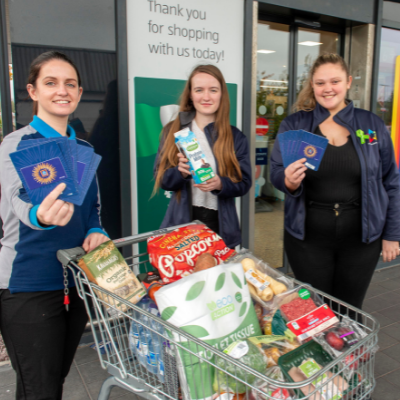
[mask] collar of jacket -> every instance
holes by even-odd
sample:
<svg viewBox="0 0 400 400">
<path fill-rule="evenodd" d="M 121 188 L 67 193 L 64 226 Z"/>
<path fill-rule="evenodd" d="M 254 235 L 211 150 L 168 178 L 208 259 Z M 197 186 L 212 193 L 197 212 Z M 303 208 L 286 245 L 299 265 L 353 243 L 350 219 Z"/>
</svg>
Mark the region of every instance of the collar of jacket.
<svg viewBox="0 0 400 400">
<path fill-rule="evenodd" d="M 341 110 L 334 116 L 334 120 L 338 119 L 343 122 L 353 127 L 354 115 L 354 106 L 351 100 L 346 99 L 346 103 L 347 103 L 346 107 Z M 313 124 L 312 131 L 315 132 L 316 127 L 324 121 L 330 116 L 330 112 L 322 106 L 317 102 L 316 108 L 313 111 Z"/>
<path fill-rule="evenodd" d="M 185 111 L 183 112 L 179 112 L 179 116 L 181 127 L 185 127 L 189 125 L 194 119 L 196 115 L 196 111 Z M 211 137 L 213 141 L 216 140 L 216 136 L 215 136 L 213 128 L 214 126 L 214 122 L 208 124 L 204 129 L 205 132 L 210 134 L 210 138 Z"/>
</svg>

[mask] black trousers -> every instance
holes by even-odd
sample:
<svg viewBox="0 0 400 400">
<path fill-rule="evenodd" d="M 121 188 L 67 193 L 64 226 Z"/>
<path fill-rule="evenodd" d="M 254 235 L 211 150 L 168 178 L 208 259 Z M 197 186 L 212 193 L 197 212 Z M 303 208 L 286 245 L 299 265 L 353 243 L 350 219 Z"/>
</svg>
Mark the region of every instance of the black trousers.
<svg viewBox="0 0 400 400">
<path fill-rule="evenodd" d="M 296 278 L 301 281 L 307 283 L 324 292 L 361 309 L 365 295 L 371 280 L 381 252 L 381 238 L 369 244 L 362 243 L 361 208 L 343 209 L 337 217 L 332 209 L 323 209 L 311 207 L 307 207 L 305 241 L 298 240 L 285 230 L 284 243 L 287 256 Z"/>
<path fill-rule="evenodd" d="M 75 288 L 70 288 L 70 307 L 67 313 L 63 303 L 64 297 L 63 290 L 42 292 L 22 293 L 11 294 L 9 290 L 0 290 L 0 329 L 13 367 L 17 375 L 16 400 L 54 400 L 62 398 L 63 383 L 68 374 L 82 334 L 88 319 L 83 301 L 79 297 Z"/>
<path fill-rule="evenodd" d="M 209 227 L 212 230 L 216 233 L 219 234 L 219 228 L 218 211 L 216 210 L 208 209 L 204 207 L 200 207 L 194 206 L 192 207 L 193 219 L 194 220 L 199 220 Z"/>
</svg>

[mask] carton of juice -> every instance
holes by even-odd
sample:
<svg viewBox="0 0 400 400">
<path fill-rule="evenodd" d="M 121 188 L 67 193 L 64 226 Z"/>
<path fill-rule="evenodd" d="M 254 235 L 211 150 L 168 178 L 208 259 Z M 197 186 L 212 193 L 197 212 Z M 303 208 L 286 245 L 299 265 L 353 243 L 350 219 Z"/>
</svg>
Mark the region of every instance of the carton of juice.
<svg viewBox="0 0 400 400">
<path fill-rule="evenodd" d="M 192 175 L 193 179 L 196 184 L 200 184 L 214 177 L 215 175 L 202 150 L 200 146 L 194 133 L 188 128 L 184 128 L 183 130 L 179 131 L 174 134 L 175 138 L 175 143 L 182 154 L 189 160 L 190 172 Z"/>
</svg>

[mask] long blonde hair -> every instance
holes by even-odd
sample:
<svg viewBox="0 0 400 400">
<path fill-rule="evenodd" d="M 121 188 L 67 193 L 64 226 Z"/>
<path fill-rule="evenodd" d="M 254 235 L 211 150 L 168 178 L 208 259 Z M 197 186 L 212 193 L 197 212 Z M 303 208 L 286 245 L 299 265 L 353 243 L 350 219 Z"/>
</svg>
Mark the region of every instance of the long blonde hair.
<svg viewBox="0 0 400 400">
<path fill-rule="evenodd" d="M 210 75 L 217 79 L 221 87 L 221 100 L 216 115 L 214 130 L 219 134 L 213 146 L 213 153 L 218 163 L 219 175 L 223 177 L 229 177 L 235 184 L 243 179 L 239 163 L 235 154 L 233 136 L 229 120 L 230 105 L 229 96 L 225 80 L 220 70 L 215 65 L 200 65 L 194 68 L 187 81 L 180 100 L 180 112 L 196 111 L 190 98 L 192 87 L 192 79 L 196 74 L 205 73 Z M 160 154 L 153 194 L 154 195 L 160 187 L 165 171 L 170 168 L 178 165 L 178 150 L 175 144 L 174 133 L 178 132 L 181 128 L 179 115 L 173 121 L 164 128 L 163 133 L 164 137 L 160 139 L 164 141 Z"/>
<path fill-rule="evenodd" d="M 298 98 L 293 108 L 296 111 L 304 110 L 302 111 L 311 111 L 315 109 L 317 103 L 312 86 L 312 79 L 317 69 L 321 66 L 325 64 L 335 64 L 340 65 L 346 73 L 348 79 L 349 77 L 349 69 L 344 59 L 340 55 L 333 53 L 323 53 L 315 60 L 309 72 L 309 75 L 302 89 L 299 94 Z"/>
</svg>

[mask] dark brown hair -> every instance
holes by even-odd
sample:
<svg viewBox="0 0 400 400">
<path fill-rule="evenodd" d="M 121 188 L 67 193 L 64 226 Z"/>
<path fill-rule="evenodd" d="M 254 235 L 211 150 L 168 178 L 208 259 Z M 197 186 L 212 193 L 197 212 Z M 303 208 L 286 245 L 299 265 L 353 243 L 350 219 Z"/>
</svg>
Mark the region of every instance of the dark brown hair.
<svg viewBox="0 0 400 400">
<path fill-rule="evenodd" d="M 327 64 L 333 64 L 340 65 L 345 72 L 348 79 L 350 75 L 348 67 L 344 59 L 340 55 L 333 53 L 326 53 L 321 54 L 314 62 L 309 72 L 309 75 L 302 89 L 299 94 L 298 98 L 294 106 L 294 110 L 297 111 L 303 110 L 304 111 L 311 111 L 315 109 L 317 103 L 312 86 L 312 79 L 317 69 L 321 66 Z"/>
<path fill-rule="evenodd" d="M 78 70 L 76 66 L 72 60 L 68 56 L 63 53 L 56 51 L 49 51 L 39 55 L 39 56 L 34 59 L 30 66 L 28 78 L 28 83 L 35 87 L 37 79 L 40 73 L 42 66 L 48 62 L 55 59 L 64 61 L 71 65 L 75 70 L 77 75 L 78 81 L 78 86 L 81 87 L 81 78 Z M 37 115 L 38 110 L 38 106 L 37 101 L 33 101 L 33 115 Z"/>
<path fill-rule="evenodd" d="M 218 138 L 213 147 L 213 152 L 218 163 L 219 171 L 220 176 L 229 178 L 236 183 L 242 180 L 242 174 L 239 163 L 235 154 L 233 136 L 229 120 L 230 104 L 228 91 L 226 83 L 222 73 L 215 65 L 200 65 L 194 68 L 187 81 L 180 100 L 180 111 L 196 111 L 190 97 L 192 86 L 192 79 L 196 74 L 205 73 L 210 75 L 217 79 L 221 87 L 221 98 L 219 107 L 216 113 L 215 125 L 215 131 L 218 132 Z M 178 165 L 178 150 L 175 144 L 175 140 L 174 133 L 178 132 L 181 128 L 179 114 L 175 120 L 166 126 L 165 132 L 164 143 L 160 153 L 160 159 L 157 171 L 153 195 L 161 186 L 162 179 L 164 174 L 167 169 Z"/>
</svg>

